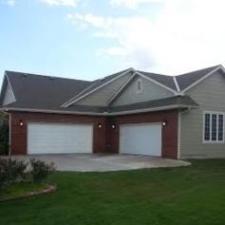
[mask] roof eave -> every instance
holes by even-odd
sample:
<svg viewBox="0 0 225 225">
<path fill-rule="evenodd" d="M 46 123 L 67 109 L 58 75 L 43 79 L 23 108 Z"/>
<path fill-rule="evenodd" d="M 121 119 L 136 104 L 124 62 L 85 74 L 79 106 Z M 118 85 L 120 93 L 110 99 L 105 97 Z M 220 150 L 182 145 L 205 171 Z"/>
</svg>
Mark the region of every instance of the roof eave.
<svg viewBox="0 0 225 225">
<path fill-rule="evenodd" d="M 182 104 L 175 104 L 173 105 L 156 107 L 144 108 L 142 109 L 128 110 L 116 112 L 101 112 L 103 113 L 96 112 L 92 112 L 72 111 L 64 111 L 56 110 L 40 109 L 26 108 L 6 107 L 2 107 L 1 106 L 0 111 L 9 112 L 17 112 L 15 111 L 22 112 L 43 113 L 54 114 L 63 114 L 80 115 L 99 116 L 108 116 L 125 115 L 142 113 L 149 112 L 161 111 L 177 109 L 182 109 L 186 108 L 191 109 L 189 108 L 194 108 L 198 107 L 198 106 Z"/>
</svg>

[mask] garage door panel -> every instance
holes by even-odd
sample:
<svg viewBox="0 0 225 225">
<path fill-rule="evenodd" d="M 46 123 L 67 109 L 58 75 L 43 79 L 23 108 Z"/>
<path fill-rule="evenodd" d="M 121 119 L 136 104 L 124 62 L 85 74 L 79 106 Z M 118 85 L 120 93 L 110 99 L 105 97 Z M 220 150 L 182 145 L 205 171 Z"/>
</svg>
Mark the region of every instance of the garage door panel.
<svg viewBox="0 0 225 225">
<path fill-rule="evenodd" d="M 89 124 L 57 124 L 35 123 L 28 123 L 28 154 L 45 154 L 78 153 L 92 153 L 92 138 L 93 126 Z"/>
<path fill-rule="evenodd" d="M 125 124 L 120 126 L 120 153 L 129 154 L 149 155 L 156 156 L 161 156 L 161 144 L 162 140 L 161 135 L 161 124 L 157 123 L 156 124 L 150 123 L 146 123 L 148 124 Z"/>
</svg>

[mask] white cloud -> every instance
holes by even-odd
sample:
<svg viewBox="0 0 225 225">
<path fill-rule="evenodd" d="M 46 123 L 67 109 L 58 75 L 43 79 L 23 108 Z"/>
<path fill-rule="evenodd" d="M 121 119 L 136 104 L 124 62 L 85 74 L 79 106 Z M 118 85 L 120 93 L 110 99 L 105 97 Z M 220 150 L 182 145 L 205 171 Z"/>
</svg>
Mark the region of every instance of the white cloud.
<svg viewBox="0 0 225 225">
<path fill-rule="evenodd" d="M 151 16 L 105 17 L 88 14 L 72 14 L 67 17 L 74 23 L 79 24 L 83 27 L 88 28 L 92 28 L 91 31 L 95 37 L 102 38 L 110 38 L 116 43 L 112 46 L 104 46 L 99 50 L 100 54 L 105 54 L 112 57 L 120 58 L 123 64 L 147 70 L 152 70 L 156 72 L 171 73 L 178 73 L 215 64 L 222 63 L 225 59 L 225 28 L 223 30 L 225 18 L 224 10 L 225 6 L 225 1 L 221 0 L 189 0 L 168 0 L 163 3 L 163 8 L 159 13 L 156 19 L 152 20 Z"/>
<path fill-rule="evenodd" d="M 42 2 L 47 4 L 51 6 L 63 6 L 76 7 L 78 2 L 78 0 L 39 0 Z"/>
<path fill-rule="evenodd" d="M 5 4 L 12 7 L 16 5 L 16 0 L 4 0 L 0 1 L 4 4 Z"/>
<path fill-rule="evenodd" d="M 152 3 L 159 3 L 165 1 L 163 0 L 110 0 L 110 4 L 113 6 L 118 6 L 116 7 L 120 6 L 132 9 L 136 9 L 139 6 L 143 4 Z"/>
</svg>

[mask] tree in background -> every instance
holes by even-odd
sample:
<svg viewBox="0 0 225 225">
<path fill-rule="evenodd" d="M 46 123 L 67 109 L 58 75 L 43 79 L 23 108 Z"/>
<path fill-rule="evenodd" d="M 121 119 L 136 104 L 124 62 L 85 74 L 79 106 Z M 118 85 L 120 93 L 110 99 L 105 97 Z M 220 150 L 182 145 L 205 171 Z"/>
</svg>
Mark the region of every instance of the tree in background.
<svg viewBox="0 0 225 225">
<path fill-rule="evenodd" d="M 9 144 L 8 145 L 9 137 L 9 132 L 8 119 L 8 115 L 3 112 L 0 112 L 0 154 L 8 154 Z"/>
</svg>

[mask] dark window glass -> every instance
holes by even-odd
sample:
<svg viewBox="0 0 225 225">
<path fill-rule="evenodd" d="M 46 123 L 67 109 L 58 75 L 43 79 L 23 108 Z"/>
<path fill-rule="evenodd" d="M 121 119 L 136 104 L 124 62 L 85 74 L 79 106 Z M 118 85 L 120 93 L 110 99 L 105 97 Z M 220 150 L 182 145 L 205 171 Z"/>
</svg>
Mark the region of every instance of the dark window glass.
<svg viewBox="0 0 225 225">
<path fill-rule="evenodd" d="M 212 114 L 212 141 L 216 141 L 217 139 L 217 115 L 216 114 Z"/>
<path fill-rule="evenodd" d="M 219 122 L 218 127 L 218 139 L 219 141 L 223 141 L 224 131 L 223 133 L 224 127 L 223 128 L 224 124 L 223 126 L 224 122 L 223 120 L 224 120 L 223 116 L 224 117 L 221 113 L 219 116 L 219 120 L 218 124 Z"/>
<path fill-rule="evenodd" d="M 210 139 L 210 114 L 206 113 L 208 114 L 205 114 L 205 127 L 204 125 L 205 129 L 204 134 L 204 139 L 207 141 L 211 140 Z"/>
</svg>

